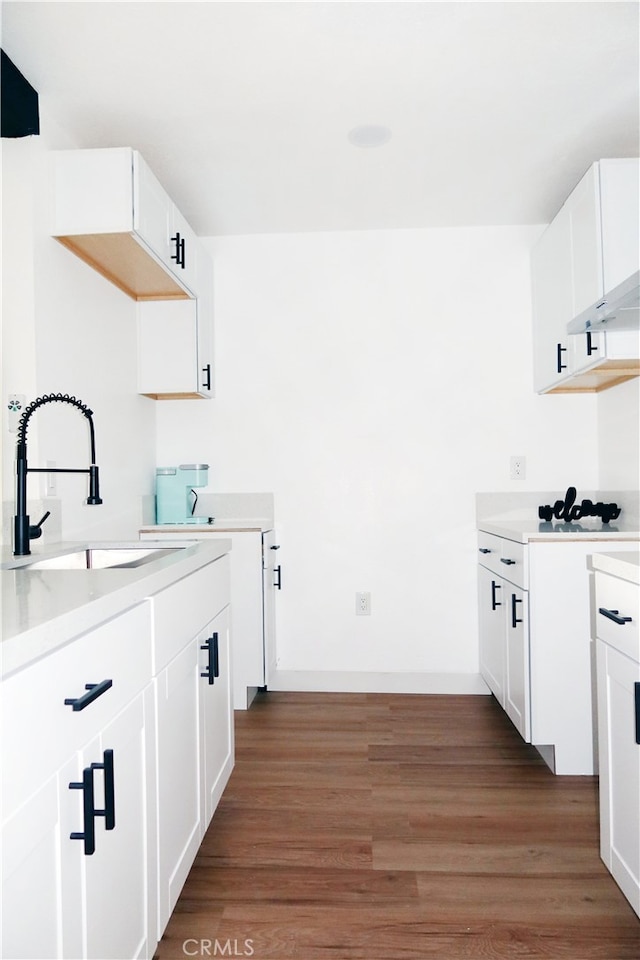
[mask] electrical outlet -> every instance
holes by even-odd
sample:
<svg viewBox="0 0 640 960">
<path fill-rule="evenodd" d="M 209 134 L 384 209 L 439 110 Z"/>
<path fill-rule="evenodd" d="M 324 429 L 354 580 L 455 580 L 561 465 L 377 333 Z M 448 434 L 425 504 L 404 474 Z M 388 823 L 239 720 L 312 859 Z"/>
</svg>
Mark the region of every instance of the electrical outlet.
<svg viewBox="0 0 640 960">
<path fill-rule="evenodd" d="M 17 433 L 20 419 L 26 406 L 26 394 L 10 393 L 7 397 L 8 425 L 9 432 L 13 433 Z"/>
<path fill-rule="evenodd" d="M 57 473 L 45 473 L 45 491 L 44 493 L 45 497 L 56 497 L 57 493 L 57 481 L 56 483 Z M 46 467 L 53 469 L 56 467 L 56 461 L 50 460 L 46 460 Z"/>
<path fill-rule="evenodd" d="M 524 480 L 526 475 L 526 459 L 524 455 L 515 455 L 510 458 L 510 480 Z"/>
<path fill-rule="evenodd" d="M 356 592 L 356 615 L 363 616 L 367 616 L 371 614 L 371 596 L 370 592 Z"/>
</svg>

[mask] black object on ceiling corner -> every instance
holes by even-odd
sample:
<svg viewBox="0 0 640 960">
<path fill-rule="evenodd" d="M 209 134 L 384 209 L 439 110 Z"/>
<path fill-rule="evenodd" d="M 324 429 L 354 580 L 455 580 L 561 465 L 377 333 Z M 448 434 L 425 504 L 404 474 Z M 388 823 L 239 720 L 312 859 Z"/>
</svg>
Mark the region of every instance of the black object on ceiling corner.
<svg viewBox="0 0 640 960">
<path fill-rule="evenodd" d="M 5 138 L 16 138 L 40 134 L 38 93 L 18 70 L 3 49 L 0 53 L 0 137 Z"/>
</svg>

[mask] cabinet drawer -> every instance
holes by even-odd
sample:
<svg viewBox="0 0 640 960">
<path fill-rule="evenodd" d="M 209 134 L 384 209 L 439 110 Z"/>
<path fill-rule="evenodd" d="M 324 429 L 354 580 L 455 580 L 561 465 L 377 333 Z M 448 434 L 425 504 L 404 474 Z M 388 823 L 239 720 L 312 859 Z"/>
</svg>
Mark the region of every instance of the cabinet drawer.
<svg viewBox="0 0 640 960">
<path fill-rule="evenodd" d="M 526 589 L 528 588 L 528 545 L 487 533 L 479 530 L 478 537 L 479 562 L 498 576 Z"/>
<path fill-rule="evenodd" d="M 640 662 L 640 632 L 639 628 L 640 608 L 640 591 L 637 584 L 622 580 L 614 576 L 596 571 L 595 578 L 596 617 L 596 633 L 597 637 L 635 660 Z M 613 617 L 632 619 L 618 623 Z M 600 612 L 601 609 L 609 611 L 609 616 Z"/>
<path fill-rule="evenodd" d="M 80 636 L 61 649 L 10 678 L 2 684 L 3 774 L 3 816 L 8 815 L 48 777 L 56 771 L 72 753 L 93 738 L 151 679 L 151 641 L 149 604 L 141 604 L 90 632 Z M 91 699 L 87 684 L 103 685 L 104 681 L 111 681 L 95 699 Z M 72 704 L 65 704 L 66 699 L 77 700 L 83 696 L 89 700 L 83 708 L 74 710 Z"/>
<path fill-rule="evenodd" d="M 230 602 L 230 572 L 228 554 L 211 563 L 152 597 L 154 625 L 153 671 L 156 676 L 182 648 L 211 620 Z"/>
</svg>

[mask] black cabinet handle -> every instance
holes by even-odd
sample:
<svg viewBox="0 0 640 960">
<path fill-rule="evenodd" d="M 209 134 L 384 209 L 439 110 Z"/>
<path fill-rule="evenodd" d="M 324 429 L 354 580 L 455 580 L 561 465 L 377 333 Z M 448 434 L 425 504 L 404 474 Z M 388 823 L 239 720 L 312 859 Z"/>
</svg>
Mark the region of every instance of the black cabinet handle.
<svg viewBox="0 0 640 960">
<path fill-rule="evenodd" d="M 619 625 L 624 625 L 625 623 L 632 622 L 632 618 L 628 617 L 620 616 L 618 610 L 610 610 L 606 608 L 599 608 L 599 613 Z"/>
<path fill-rule="evenodd" d="M 112 687 L 112 679 L 106 679 L 101 682 L 96 684 L 88 683 L 84 685 L 87 692 L 78 698 L 66 698 L 64 701 L 65 705 L 71 705 L 73 711 L 77 712 L 82 710 L 94 701 Z"/>
<path fill-rule="evenodd" d="M 502 605 L 501 602 L 497 601 L 496 592 L 498 590 L 502 587 L 493 580 L 491 582 L 491 596 L 492 610 L 496 610 L 500 606 Z"/>
<path fill-rule="evenodd" d="M 566 369 L 566 364 L 562 364 L 562 353 L 566 352 L 566 348 L 562 347 L 562 343 L 557 343 L 557 373 L 561 373 L 562 371 Z"/>
<path fill-rule="evenodd" d="M 515 560 L 508 558 L 501 558 L 500 561 L 504 564 L 509 565 L 513 565 L 517 562 Z"/>
<path fill-rule="evenodd" d="M 215 678 L 219 676 L 219 660 L 218 633 L 214 632 L 199 649 L 208 651 L 208 660 L 206 670 L 199 675 L 208 680 L 209 685 L 214 685 Z"/>
<path fill-rule="evenodd" d="M 104 782 L 105 806 L 104 810 L 98 810 L 94 808 L 94 817 L 101 816 L 105 818 L 105 830 L 113 830 L 115 827 L 115 791 L 113 749 L 108 749 L 103 752 L 103 759 L 102 763 L 91 763 L 91 770 L 104 770 Z"/>
<path fill-rule="evenodd" d="M 640 745 L 640 682 L 635 682 L 634 687 L 635 711 L 635 740 L 636 744 Z"/>
<path fill-rule="evenodd" d="M 591 356 L 593 353 L 598 351 L 598 347 L 594 346 L 593 343 L 592 333 L 589 330 L 586 334 L 587 341 L 587 356 Z"/>
<path fill-rule="evenodd" d="M 280 545 L 273 545 L 269 548 L 272 550 L 276 550 L 280 549 Z"/>
<path fill-rule="evenodd" d="M 83 832 L 74 832 L 70 833 L 70 839 L 84 840 L 84 855 L 92 855 L 95 851 L 94 793 L 93 770 L 91 766 L 84 769 L 82 782 L 69 782 L 69 789 L 81 789 L 83 793 Z"/>
<path fill-rule="evenodd" d="M 274 568 L 274 573 L 276 574 L 277 578 L 273 585 L 279 590 L 283 589 L 282 588 L 282 582 L 281 565 L 279 565 Z"/>
<path fill-rule="evenodd" d="M 178 231 L 175 236 L 171 237 L 171 242 L 175 243 L 176 246 L 175 253 L 171 255 L 171 259 L 176 261 L 176 264 L 184 270 L 186 266 L 185 249 L 185 241 Z"/>
<path fill-rule="evenodd" d="M 481 547 L 480 549 L 479 547 L 479 552 L 483 554 L 488 554 L 492 552 L 491 549 L 485 547 Z"/>
<path fill-rule="evenodd" d="M 511 594 L 511 621 L 512 628 L 516 628 L 518 624 L 523 622 L 523 620 L 517 617 L 516 608 L 516 604 L 523 603 L 521 599 L 517 598 L 515 594 Z"/>
<path fill-rule="evenodd" d="M 209 363 L 201 369 L 204 375 L 205 373 L 205 378 L 203 383 L 202 388 L 209 391 L 211 390 L 211 364 Z"/>
</svg>

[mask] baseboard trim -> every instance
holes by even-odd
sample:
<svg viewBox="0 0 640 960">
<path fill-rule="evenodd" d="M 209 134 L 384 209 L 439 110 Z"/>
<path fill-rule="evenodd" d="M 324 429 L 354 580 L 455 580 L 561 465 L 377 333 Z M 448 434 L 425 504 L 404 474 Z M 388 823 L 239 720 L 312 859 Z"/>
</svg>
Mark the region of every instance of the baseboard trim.
<svg viewBox="0 0 640 960">
<path fill-rule="evenodd" d="M 277 670 L 268 683 L 268 689 L 273 691 L 316 692 L 430 694 L 471 694 L 490 695 L 491 692 L 479 674 L 445 673 L 426 673 L 422 674 L 348 671 L 301 671 Z"/>
</svg>

